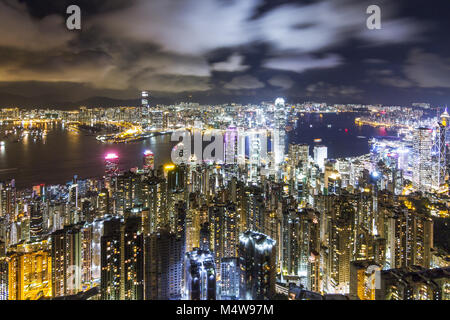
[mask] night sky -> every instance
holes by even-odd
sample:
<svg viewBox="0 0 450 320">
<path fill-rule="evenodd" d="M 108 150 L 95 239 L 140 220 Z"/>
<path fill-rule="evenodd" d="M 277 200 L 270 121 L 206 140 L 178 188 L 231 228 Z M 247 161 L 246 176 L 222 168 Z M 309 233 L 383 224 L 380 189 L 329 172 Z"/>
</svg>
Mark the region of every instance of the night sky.
<svg viewBox="0 0 450 320">
<path fill-rule="evenodd" d="M 450 0 L 369 1 L 359 0 L 304 1 L 220 0 L 0 0 L 0 107 L 12 106 L 65 107 L 81 104 L 96 106 L 136 104 L 140 90 L 150 90 L 155 104 L 182 101 L 197 101 L 203 103 L 255 103 L 281 96 L 293 103 L 308 101 L 335 103 L 378 103 L 390 105 L 409 105 L 414 102 L 427 102 L 437 106 L 450 103 Z M 66 27 L 66 8 L 72 4 L 78 4 L 82 11 L 82 30 L 70 32 Z M 366 26 L 366 9 L 371 3 L 381 6 L 382 30 L 368 30 Z"/>
</svg>

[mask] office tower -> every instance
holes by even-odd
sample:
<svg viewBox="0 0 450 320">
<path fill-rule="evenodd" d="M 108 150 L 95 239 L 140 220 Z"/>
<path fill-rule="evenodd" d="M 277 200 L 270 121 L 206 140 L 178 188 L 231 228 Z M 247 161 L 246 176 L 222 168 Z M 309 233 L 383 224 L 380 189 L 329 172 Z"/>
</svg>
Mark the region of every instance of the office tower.
<svg viewBox="0 0 450 320">
<path fill-rule="evenodd" d="M 0 301 L 4 300 L 8 300 L 9 284 L 8 263 L 8 259 L 0 254 Z"/>
<path fill-rule="evenodd" d="M 306 168 L 307 164 L 308 164 L 309 154 L 309 145 L 307 144 L 289 144 L 289 148 L 288 153 L 289 163 L 292 168 L 298 167 L 302 167 Z"/>
<path fill-rule="evenodd" d="M 275 100 L 274 113 L 274 127 L 273 131 L 274 157 L 275 165 L 277 166 L 281 164 L 284 160 L 285 155 L 286 133 L 285 129 L 287 117 L 285 107 L 285 102 L 283 98 L 278 98 Z"/>
<path fill-rule="evenodd" d="M 447 145 L 446 143 L 447 129 L 449 122 L 450 117 L 447 111 L 447 108 L 445 108 L 445 111 L 440 115 L 440 121 L 437 126 L 436 138 L 437 156 L 437 167 L 435 171 L 434 170 L 435 175 L 433 178 L 433 183 L 435 184 L 435 188 L 438 189 L 445 184 L 447 173 Z"/>
<path fill-rule="evenodd" d="M 258 171 L 261 165 L 262 157 L 262 150 L 265 140 L 261 141 L 261 136 L 257 131 L 253 130 L 248 133 L 249 141 L 249 180 L 256 184 L 258 181 L 259 176 Z"/>
<path fill-rule="evenodd" d="M 144 170 L 149 171 L 154 169 L 154 155 L 152 151 L 150 150 L 146 150 L 144 153 L 143 164 L 144 162 L 143 166 Z"/>
<path fill-rule="evenodd" d="M 247 231 L 240 235 L 239 252 L 239 261 L 241 277 L 240 284 L 240 299 L 247 300 L 257 300 L 270 299 L 275 292 L 275 275 L 276 271 L 275 258 L 275 246 L 276 242 L 264 234 L 251 231 Z"/>
<path fill-rule="evenodd" d="M 414 133 L 413 148 L 414 157 L 413 184 L 414 188 L 421 191 L 427 191 L 431 189 L 432 169 L 432 130 L 428 128 L 417 128 Z"/>
<path fill-rule="evenodd" d="M 141 113 L 144 117 L 145 116 L 149 114 L 149 92 L 147 91 L 142 91 L 141 94 Z"/>
<path fill-rule="evenodd" d="M 327 274 L 325 278 L 325 287 L 327 292 L 344 294 L 349 292 L 350 272 L 350 263 L 352 256 L 354 233 L 355 210 L 350 196 L 347 197 L 343 196 L 327 196 L 326 199 L 328 211 L 328 215 L 326 218 L 326 225 L 328 230 L 326 230 L 327 245 L 328 249 L 325 257 Z"/>
<path fill-rule="evenodd" d="M 81 291 L 81 235 L 79 226 L 68 226 L 61 230 L 58 230 L 51 234 L 51 246 L 52 268 L 52 289 L 53 297 L 57 297 L 76 294 Z"/>
<path fill-rule="evenodd" d="M 239 220 L 240 227 L 239 229 L 241 233 L 245 230 L 250 230 L 260 232 L 264 232 L 265 222 L 265 206 L 263 194 L 263 190 L 256 186 L 250 186 L 248 187 L 243 187 L 241 191 L 239 202 L 240 212 L 240 222 Z"/>
<path fill-rule="evenodd" d="M 113 190 L 113 195 L 115 202 L 115 214 L 122 215 L 124 214 L 126 209 L 132 208 L 140 202 L 138 197 L 141 180 L 141 176 L 140 175 L 130 171 L 119 174 L 114 179 L 115 183 L 115 187 Z"/>
<path fill-rule="evenodd" d="M 154 129 L 163 129 L 164 125 L 164 113 L 162 110 L 158 109 L 152 109 L 149 113 L 149 115 L 151 123 L 151 128 Z"/>
<path fill-rule="evenodd" d="M 215 264 L 213 255 L 208 251 L 203 251 L 199 249 L 194 249 L 194 251 L 186 253 L 185 260 L 185 283 L 184 294 L 186 299 L 191 300 L 216 300 L 216 283 Z"/>
<path fill-rule="evenodd" d="M 139 215 L 126 218 L 124 227 L 123 244 L 123 264 L 124 298 L 126 300 L 144 300 L 144 237 L 142 233 L 141 218 Z"/>
<path fill-rule="evenodd" d="M 122 278 L 123 276 L 121 263 L 122 261 L 122 255 L 124 252 L 121 245 L 122 243 L 121 220 L 117 218 L 110 218 L 112 219 L 105 220 L 103 226 L 103 235 L 101 238 L 101 300 L 119 300 L 123 299 L 123 282 Z"/>
<path fill-rule="evenodd" d="M 98 195 L 97 200 L 97 216 L 99 217 L 103 217 L 106 215 L 111 214 L 111 203 L 109 193 L 109 191 L 105 188 L 104 187 Z"/>
<path fill-rule="evenodd" d="M 169 128 L 170 123 L 169 121 L 170 117 L 170 113 L 168 112 L 164 112 L 163 115 L 163 127 L 161 127 L 165 130 Z"/>
<path fill-rule="evenodd" d="M 171 192 L 178 192 L 183 191 L 186 184 L 187 174 L 187 169 L 185 164 L 181 164 L 173 167 L 171 166 L 166 166 L 165 169 L 168 190 Z"/>
<path fill-rule="evenodd" d="M 200 211 L 195 202 L 194 194 L 190 193 L 189 208 L 186 215 L 186 251 L 191 251 L 195 248 L 200 248 L 200 231 L 201 227 L 200 218 Z"/>
<path fill-rule="evenodd" d="M 431 249 L 433 245 L 433 221 L 429 215 L 417 208 L 413 209 L 411 203 L 407 204 L 412 208 L 400 207 L 396 207 L 388 218 L 387 243 L 390 252 L 389 261 L 390 268 L 400 268 L 414 265 L 429 268 L 431 261 Z"/>
<path fill-rule="evenodd" d="M 71 210 L 76 211 L 80 208 L 79 203 L 79 190 L 78 185 L 79 184 L 75 183 L 71 185 L 69 189 L 69 201 L 71 208 Z"/>
<path fill-rule="evenodd" d="M 156 233 L 152 234 L 146 250 L 149 255 L 149 260 L 148 267 L 146 266 L 147 277 L 146 281 L 147 285 L 145 294 L 147 299 L 154 300 L 178 300 L 182 298 L 183 278 L 183 270 L 185 252 L 183 239 L 178 238 L 176 235 L 163 228 Z"/>
<path fill-rule="evenodd" d="M 115 153 L 108 153 L 105 157 L 105 173 L 106 177 L 111 177 L 117 175 L 119 172 L 119 156 Z"/>
<path fill-rule="evenodd" d="M 42 235 L 43 233 L 43 210 L 41 207 L 41 203 L 39 198 L 36 198 L 31 204 L 30 202 L 28 209 L 29 209 L 30 233 L 30 240 L 33 241 L 38 241 Z"/>
<path fill-rule="evenodd" d="M 169 224 L 168 214 L 167 209 L 167 187 L 166 180 L 161 177 L 153 176 L 144 181 L 144 186 L 145 190 L 143 195 L 144 197 L 144 201 L 143 206 L 148 208 L 148 214 L 144 220 L 144 230 L 147 230 L 146 233 L 151 234 L 156 232 Z"/>
<path fill-rule="evenodd" d="M 100 219 L 88 224 L 84 225 L 81 230 L 81 247 L 82 245 L 81 254 L 81 278 L 83 290 L 96 286 L 100 286 L 101 282 L 101 238 L 103 234 L 103 227 L 104 221 Z"/>
<path fill-rule="evenodd" d="M 283 231 L 281 234 L 281 240 L 279 243 L 281 253 L 281 257 L 280 261 L 281 271 L 282 275 L 286 275 L 299 276 L 300 250 L 299 246 L 300 242 L 300 223 L 298 214 L 294 207 L 284 209 L 281 221 L 281 228 Z"/>
<path fill-rule="evenodd" d="M 227 258 L 221 258 L 220 263 L 220 287 L 219 294 L 221 300 L 235 300 L 239 299 L 240 275 L 239 262 L 239 258 L 235 257 L 231 257 Z"/>
<path fill-rule="evenodd" d="M 93 252 L 94 251 L 93 247 L 94 243 L 93 236 L 93 228 L 91 223 L 86 223 L 80 227 L 80 238 L 81 246 L 80 261 L 81 259 L 80 275 L 81 287 L 83 291 L 89 289 L 94 286 L 93 277 L 92 272 L 93 274 L 93 261 L 94 257 Z M 101 252 L 98 252 L 98 258 L 100 258 Z"/>
<path fill-rule="evenodd" d="M 323 145 L 316 145 L 318 146 L 314 146 L 314 151 L 313 149 L 314 155 L 314 161 L 319 167 L 322 171 L 324 170 L 325 166 L 325 161 L 327 158 L 328 157 L 327 152 L 327 147 Z"/>
<path fill-rule="evenodd" d="M 321 283 L 320 271 L 321 267 L 320 262 L 320 219 L 319 212 L 309 209 L 304 209 L 299 212 L 299 270 L 298 274 L 306 279 L 304 286 L 309 290 L 318 292 L 320 291 Z"/>
<path fill-rule="evenodd" d="M 243 128 L 239 127 L 237 130 L 238 132 L 238 136 L 237 157 L 237 161 L 239 165 L 243 165 L 245 164 L 246 152 L 246 138 L 247 136 L 245 131 Z"/>
<path fill-rule="evenodd" d="M 5 217 L 14 214 L 15 207 L 16 203 L 16 195 L 15 180 L 13 179 L 14 180 L 4 182 L 0 182 L 0 217 Z"/>
<path fill-rule="evenodd" d="M 209 216 L 211 235 L 211 248 L 215 258 L 216 266 L 216 270 L 220 271 L 220 259 L 224 257 L 237 257 L 238 232 L 238 228 L 236 208 L 233 204 L 217 204 L 209 208 L 210 212 Z"/>
<path fill-rule="evenodd" d="M 211 233 L 210 224 L 207 222 L 206 222 L 201 225 L 199 236 L 199 248 L 204 251 L 206 250 L 210 250 L 211 248 Z"/>
<path fill-rule="evenodd" d="M 230 125 L 227 129 L 225 133 L 224 142 L 224 148 L 225 164 L 233 165 L 237 163 L 238 159 L 238 132 L 236 126 L 232 125 Z"/>
<path fill-rule="evenodd" d="M 20 244 L 11 248 L 8 255 L 9 261 L 9 267 L 8 272 L 9 278 L 8 282 L 9 300 L 36 300 L 40 298 L 52 298 L 52 262 L 49 247 L 47 241 L 43 241 L 30 244 Z"/>
<path fill-rule="evenodd" d="M 409 158 L 410 150 L 406 148 L 400 148 L 397 150 L 398 158 L 398 169 L 404 171 L 408 170 L 409 162 Z"/>
</svg>

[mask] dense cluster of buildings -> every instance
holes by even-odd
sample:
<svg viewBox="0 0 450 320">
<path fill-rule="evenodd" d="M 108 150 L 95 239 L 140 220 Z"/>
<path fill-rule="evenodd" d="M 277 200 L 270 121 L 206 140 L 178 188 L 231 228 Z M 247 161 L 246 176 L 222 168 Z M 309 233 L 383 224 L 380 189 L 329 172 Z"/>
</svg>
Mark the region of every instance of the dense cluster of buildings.
<svg viewBox="0 0 450 320">
<path fill-rule="evenodd" d="M 155 169 L 155 155 L 149 150 L 142 155 L 142 166 L 131 170 L 119 167 L 119 155 L 112 153 L 105 155 L 105 172 L 102 178 L 75 179 L 64 185 L 40 185 L 24 190 L 16 189 L 14 180 L 0 183 L 0 299 L 46 299 L 80 295 L 96 288 L 90 299 L 132 300 L 151 299 L 235 300 L 240 299 L 446 299 L 450 298 L 450 263 L 446 254 L 434 247 L 433 217 L 448 217 L 448 187 L 447 112 L 442 114 L 434 128 L 413 128 L 413 138 L 401 137 L 397 141 L 373 139 L 371 153 L 360 157 L 329 160 L 326 146 L 298 144 L 287 144 L 285 133 L 287 123 L 296 108 L 287 107 L 281 98 L 270 106 L 271 117 L 260 108 L 242 117 L 224 110 L 208 115 L 214 120 L 200 119 L 204 123 L 222 123 L 225 127 L 224 160 L 204 161 L 192 155 L 179 163 L 170 163 Z M 261 129 L 272 139 L 269 149 L 260 133 L 244 136 L 243 148 L 239 148 L 238 127 Z M 144 102 L 139 114 L 147 115 L 153 111 Z M 147 118 L 147 125 L 161 126 Z M 195 119 L 189 114 L 182 119 Z"/>
</svg>

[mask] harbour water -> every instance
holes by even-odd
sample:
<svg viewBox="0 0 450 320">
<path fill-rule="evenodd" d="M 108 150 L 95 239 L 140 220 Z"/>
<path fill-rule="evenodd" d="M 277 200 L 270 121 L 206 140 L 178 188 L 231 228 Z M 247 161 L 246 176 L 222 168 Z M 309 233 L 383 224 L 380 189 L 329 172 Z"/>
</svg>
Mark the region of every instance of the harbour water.
<svg viewBox="0 0 450 320">
<path fill-rule="evenodd" d="M 170 153 L 175 143 L 170 141 L 170 135 L 158 136 L 142 141 L 124 144 L 107 144 L 97 141 L 95 136 L 68 130 L 59 125 L 49 129 L 45 138 L 34 140 L 28 137 L 19 142 L 8 140 L 0 147 L 0 180 L 15 179 L 18 187 L 26 187 L 42 183 L 49 184 L 64 183 L 71 180 L 74 175 L 82 178 L 102 176 L 104 172 L 104 154 L 115 151 L 120 157 L 120 169 L 126 169 L 142 165 L 142 155 L 145 150 L 150 149 L 155 153 L 155 167 L 170 161 Z M 369 152 L 368 139 L 374 136 L 395 134 L 383 128 L 375 128 L 368 126 L 356 126 L 354 120 L 357 114 L 351 113 L 342 113 L 340 114 L 308 114 L 300 115 L 296 124 L 288 134 L 288 141 L 310 144 L 311 148 L 321 139 L 320 144 L 328 146 L 328 154 L 330 158 L 356 156 Z"/>
</svg>

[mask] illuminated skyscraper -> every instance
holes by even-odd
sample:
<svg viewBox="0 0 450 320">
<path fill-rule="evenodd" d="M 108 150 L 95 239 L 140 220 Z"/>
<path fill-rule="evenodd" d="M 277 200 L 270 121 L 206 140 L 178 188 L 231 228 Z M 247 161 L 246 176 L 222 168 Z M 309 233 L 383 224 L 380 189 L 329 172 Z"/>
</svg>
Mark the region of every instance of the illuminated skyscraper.
<svg viewBox="0 0 450 320">
<path fill-rule="evenodd" d="M 9 255 L 9 266 L 8 273 L 9 279 L 8 284 L 9 296 L 9 300 L 36 300 L 40 298 L 48 298 L 52 297 L 52 260 L 47 241 L 42 241 L 29 244 L 21 244 L 13 247 Z"/>
<path fill-rule="evenodd" d="M 127 218 L 126 217 L 123 233 L 123 261 L 122 265 L 124 278 L 123 276 L 124 298 L 126 300 L 144 300 L 144 239 L 141 226 L 142 220 L 140 216 L 132 216 Z"/>
<path fill-rule="evenodd" d="M 429 268 L 431 259 L 431 249 L 433 245 L 433 220 L 425 213 L 403 207 L 396 207 L 388 219 L 388 236 L 387 234 L 389 253 L 389 264 L 391 268 L 400 268 L 414 265 Z"/>
<path fill-rule="evenodd" d="M 107 177 L 110 177 L 115 175 L 118 174 L 119 170 L 119 156 L 115 153 L 108 153 L 105 157 L 105 173 Z"/>
<path fill-rule="evenodd" d="M 220 300 L 237 300 L 239 297 L 240 277 L 239 259 L 237 258 L 222 258 L 220 264 Z"/>
<path fill-rule="evenodd" d="M 324 255 L 326 273 L 324 286 L 326 291 L 332 293 L 340 293 L 344 294 L 349 292 L 350 278 L 350 262 L 352 258 L 354 234 L 354 225 L 356 212 L 353 203 L 353 198 L 350 194 L 346 197 L 332 195 L 325 198 L 327 209 L 328 207 L 327 220 L 328 227 L 327 244 L 328 249 Z"/>
<path fill-rule="evenodd" d="M 227 129 L 225 133 L 224 142 L 224 151 L 225 159 L 224 159 L 226 164 L 235 164 L 237 163 L 238 151 L 238 134 L 237 129 L 234 125 L 230 125 Z"/>
<path fill-rule="evenodd" d="M 0 254 L 0 301 L 4 300 L 8 300 L 8 280 L 9 282 L 8 275 L 8 259 Z"/>
<path fill-rule="evenodd" d="M 3 217 L 7 215 L 13 214 L 14 212 L 16 200 L 16 194 L 15 181 L 13 178 L 13 180 L 5 182 L 0 182 L 0 217 Z"/>
<path fill-rule="evenodd" d="M 426 191 L 430 190 L 432 182 L 432 130 L 428 128 L 417 128 L 414 133 L 413 147 L 414 155 L 413 185 L 417 190 Z"/>
<path fill-rule="evenodd" d="M 447 145 L 446 143 L 447 129 L 449 122 L 450 117 L 448 113 L 446 108 L 444 112 L 440 117 L 440 121 L 437 126 L 437 133 L 436 137 L 437 147 L 437 167 L 434 171 L 435 175 L 433 181 L 435 184 L 435 188 L 438 189 L 445 184 L 447 173 Z"/>
<path fill-rule="evenodd" d="M 307 144 L 289 144 L 289 162 L 292 167 L 296 167 L 300 164 L 305 167 L 307 166 L 309 157 L 309 145 Z"/>
<path fill-rule="evenodd" d="M 184 240 L 178 238 L 175 234 L 171 233 L 166 229 L 162 229 L 158 232 L 151 235 L 149 246 L 149 263 L 146 272 L 148 272 L 146 295 L 146 299 L 157 300 L 178 300 L 182 298 L 183 270 L 185 251 Z"/>
<path fill-rule="evenodd" d="M 232 204 L 217 204 L 214 206 L 210 207 L 210 212 L 209 216 L 211 235 L 211 248 L 215 257 L 216 269 L 220 273 L 220 259 L 226 257 L 237 257 L 238 229 L 238 225 L 236 207 Z"/>
<path fill-rule="evenodd" d="M 144 153 L 143 164 L 144 162 L 144 170 L 148 171 L 154 169 L 154 153 L 150 150 L 146 150 Z"/>
<path fill-rule="evenodd" d="M 278 98 L 275 100 L 274 115 L 274 123 L 273 140 L 272 142 L 274 146 L 273 148 L 275 165 L 279 165 L 280 163 L 284 161 L 286 144 L 286 138 L 285 140 L 286 132 L 285 130 L 287 118 L 285 107 L 285 102 L 283 98 Z"/>
<path fill-rule="evenodd" d="M 199 249 L 194 249 L 194 251 L 186 253 L 185 262 L 185 288 L 184 290 L 185 298 L 189 300 L 216 300 L 216 283 L 215 264 L 213 255 L 208 251 L 203 251 Z"/>
<path fill-rule="evenodd" d="M 142 91 L 141 94 L 141 114 L 145 116 L 149 114 L 149 92 L 147 91 Z"/>
<path fill-rule="evenodd" d="M 104 187 L 98 195 L 97 200 L 97 212 L 99 217 L 102 217 L 106 215 L 111 213 L 111 204 L 109 195 L 109 191 L 105 188 Z"/>
<path fill-rule="evenodd" d="M 123 299 L 123 286 L 121 262 L 122 249 L 121 244 L 122 244 L 121 237 L 121 220 L 115 218 L 104 221 L 104 233 L 101 239 L 101 296 L 102 300 L 118 300 Z"/>
<path fill-rule="evenodd" d="M 318 165 L 321 170 L 324 170 L 325 166 L 325 161 L 327 158 L 328 157 L 327 152 L 327 147 L 323 145 L 318 145 L 314 147 L 314 162 Z"/>
<path fill-rule="evenodd" d="M 81 291 L 81 239 L 80 228 L 76 226 L 68 226 L 51 234 L 51 238 L 53 267 L 52 272 L 53 297 L 57 297 L 76 294 Z"/>
<path fill-rule="evenodd" d="M 264 234 L 251 231 L 247 231 L 240 235 L 239 252 L 239 261 L 241 277 L 240 284 L 240 299 L 245 300 L 259 300 L 270 299 L 275 292 L 275 276 L 276 272 L 275 257 L 275 241 Z"/>
<path fill-rule="evenodd" d="M 30 224 L 30 239 L 31 241 L 35 241 L 39 240 L 42 235 L 43 231 L 43 213 L 39 199 L 34 200 L 29 206 Z"/>
</svg>

